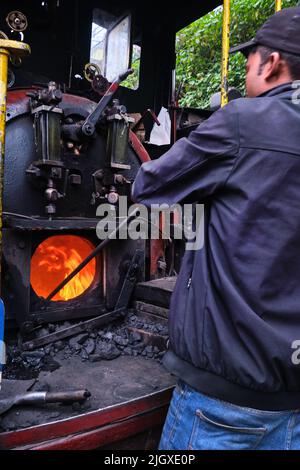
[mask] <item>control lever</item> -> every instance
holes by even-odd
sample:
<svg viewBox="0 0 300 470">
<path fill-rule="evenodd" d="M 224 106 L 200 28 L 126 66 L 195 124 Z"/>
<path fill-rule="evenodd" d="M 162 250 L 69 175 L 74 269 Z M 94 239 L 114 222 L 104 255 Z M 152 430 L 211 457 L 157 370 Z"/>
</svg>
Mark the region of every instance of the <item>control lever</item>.
<svg viewBox="0 0 300 470">
<path fill-rule="evenodd" d="M 93 112 L 88 116 L 81 127 L 81 131 L 84 135 L 88 137 L 92 137 L 95 131 L 95 127 L 103 112 L 106 107 L 107 106 L 118 89 L 121 82 L 125 80 L 128 76 L 134 72 L 133 68 L 128 70 L 115 79 L 112 83 L 99 102 L 97 106 Z"/>
<path fill-rule="evenodd" d="M 147 109 L 133 127 L 132 130 L 132 132 L 134 132 L 139 129 L 140 124 L 141 124 L 145 117 L 148 113 L 150 114 L 154 122 L 159 126 L 161 125 L 155 113 L 152 109 Z"/>
</svg>

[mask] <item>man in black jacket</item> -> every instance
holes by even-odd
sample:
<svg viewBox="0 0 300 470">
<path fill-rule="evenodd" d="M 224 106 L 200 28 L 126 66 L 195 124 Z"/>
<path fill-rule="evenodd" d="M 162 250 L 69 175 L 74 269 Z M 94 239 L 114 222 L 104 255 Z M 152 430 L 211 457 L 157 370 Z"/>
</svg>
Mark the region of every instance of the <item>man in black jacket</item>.
<svg viewBox="0 0 300 470">
<path fill-rule="evenodd" d="M 166 203 L 170 205 L 188 200 L 205 204 L 205 239 L 203 249 L 186 251 L 171 302 L 169 323 L 170 345 L 164 359 L 164 366 L 179 378 L 170 407 L 159 449 L 300 449 L 300 318 L 300 93 L 299 89 L 300 71 L 300 7 L 283 10 L 270 18 L 257 33 L 255 39 L 235 48 L 231 52 L 241 51 L 248 57 L 246 82 L 248 98 L 235 100 L 216 113 L 187 137 L 180 140 L 160 159 L 142 165 L 133 187 L 133 199 L 146 205 Z"/>
</svg>

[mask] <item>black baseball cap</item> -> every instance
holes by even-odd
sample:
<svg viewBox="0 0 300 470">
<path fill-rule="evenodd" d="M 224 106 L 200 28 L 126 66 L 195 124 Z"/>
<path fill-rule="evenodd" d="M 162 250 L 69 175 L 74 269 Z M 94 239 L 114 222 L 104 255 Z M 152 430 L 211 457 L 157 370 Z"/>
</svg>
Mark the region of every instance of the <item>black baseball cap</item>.
<svg viewBox="0 0 300 470">
<path fill-rule="evenodd" d="M 253 48 L 259 45 L 265 46 L 270 48 L 300 56 L 300 7 L 293 7 L 284 9 L 271 16 L 257 32 L 255 38 L 249 41 L 234 47 L 230 49 L 230 53 L 242 52 L 243 54 L 247 56 Z"/>
</svg>

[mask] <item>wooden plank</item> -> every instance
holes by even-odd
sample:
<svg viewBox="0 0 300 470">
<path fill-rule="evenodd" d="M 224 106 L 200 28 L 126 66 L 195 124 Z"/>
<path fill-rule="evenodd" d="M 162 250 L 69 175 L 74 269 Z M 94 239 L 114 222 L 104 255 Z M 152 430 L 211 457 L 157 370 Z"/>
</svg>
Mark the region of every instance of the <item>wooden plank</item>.
<svg viewBox="0 0 300 470">
<path fill-rule="evenodd" d="M 154 314 L 142 311 L 142 312 L 138 310 L 135 310 L 135 313 L 138 318 L 144 320 L 148 322 L 157 323 L 159 323 L 165 326 L 169 325 L 168 324 L 168 319 L 155 315 Z"/>
<path fill-rule="evenodd" d="M 168 309 L 169 308 L 171 296 L 174 289 L 177 277 L 167 277 L 165 278 L 157 279 L 145 282 L 138 283 L 135 289 L 133 296 L 134 300 L 140 300 L 144 302 L 160 306 Z"/>
<path fill-rule="evenodd" d="M 139 312 L 145 312 L 156 316 L 157 317 L 161 317 L 165 319 L 168 319 L 169 315 L 169 309 L 155 305 L 147 303 L 140 301 L 135 301 L 133 304 L 134 309 L 138 311 Z"/>
<path fill-rule="evenodd" d="M 167 344 L 168 338 L 159 334 L 146 331 L 146 330 L 141 329 L 132 327 L 127 327 L 128 331 L 135 333 L 139 333 L 142 337 L 143 339 L 143 343 L 147 346 L 155 346 L 161 351 L 165 351 L 167 348 Z"/>
</svg>

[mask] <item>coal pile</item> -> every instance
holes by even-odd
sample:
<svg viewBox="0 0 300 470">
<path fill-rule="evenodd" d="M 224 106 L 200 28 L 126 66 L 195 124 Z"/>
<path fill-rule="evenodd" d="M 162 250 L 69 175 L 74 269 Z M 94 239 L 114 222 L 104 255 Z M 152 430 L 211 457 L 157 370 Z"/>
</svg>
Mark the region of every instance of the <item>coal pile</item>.
<svg viewBox="0 0 300 470">
<path fill-rule="evenodd" d="M 8 342 L 7 349 L 7 362 L 4 372 L 4 378 L 11 379 L 23 379 L 36 378 L 41 371 L 53 371 L 60 367 L 59 361 L 75 355 L 79 357 L 82 362 L 88 361 L 93 362 L 113 360 L 121 355 L 134 356 L 139 356 L 160 362 L 164 354 L 161 344 L 167 342 L 168 329 L 165 324 L 156 322 L 155 323 L 137 316 L 134 311 L 130 311 L 125 320 L 113 323 L 94 331 L 80 334 L 32 351 L 23 351 L 16 341 Z M 36 337 L 41 337 L 71 326 L 75 323 L 65 322 L 56 325 L 50 324 L 39 329 L 36 333 Z M 157 337 L 162 340 L 157 345 L 155 341 L 145 341 L 144 331 L 147 337 Z"/>
</svg>

